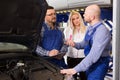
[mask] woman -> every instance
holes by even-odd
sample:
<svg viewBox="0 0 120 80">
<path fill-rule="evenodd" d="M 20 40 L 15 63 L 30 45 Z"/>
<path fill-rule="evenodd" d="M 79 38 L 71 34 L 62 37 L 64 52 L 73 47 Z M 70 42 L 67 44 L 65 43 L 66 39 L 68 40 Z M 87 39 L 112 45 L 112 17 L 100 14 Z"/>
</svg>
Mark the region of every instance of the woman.
<svg viewBox="0 0 120 80">
<path fill-rule="evenodd" d="M 69 26 L 64 29 L 65 40 L 71 39 L 75 42 L 79 42 L 83 40 L 85 35 L 86 30 L 86 26 L 85 26 L 82 18 L 79 12 L 73 11 L 72 11 L 69 16 L 68 25 Z M 84 57 L 85 57 L 84 52 L 84 50 L 83 49 L 77 50 L 76 48 L 69 46 L 68 49 L 68 51 L 66 55 L 67 57 L 67 63 L 69 68 L 73 68 L 75 66 L 80 62 L 81 62 Z M 79 76 L 79 73 L 75 74 L 74 77 L 75 80 L 78 80 L 79 78 L 83 80 L 86 80 L 86 77 L 85 72 L 81 72 Z"/>
</svg>

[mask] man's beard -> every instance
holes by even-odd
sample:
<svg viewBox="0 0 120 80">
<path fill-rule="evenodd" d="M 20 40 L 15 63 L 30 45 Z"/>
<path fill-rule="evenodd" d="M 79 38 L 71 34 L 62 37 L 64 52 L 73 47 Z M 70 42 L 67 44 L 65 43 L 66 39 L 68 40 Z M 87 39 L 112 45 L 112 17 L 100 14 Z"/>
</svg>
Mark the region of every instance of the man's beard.
<svg viewBox="0 0 120 80">
<path fill-rule="evenodd" d="M 54 26 L 56 23 L 56 19 L 54 18 L 52 21 Z"/>
<path fill-rule="evenodd" d="M 54 21 L 53 23 L 54 27 L 56 23 Z"/>
<path fill-rule="evenodd" d="M 90 21 L 84 19 L 85 24 L 86 23 L 90 23 Z"/>
</svg>

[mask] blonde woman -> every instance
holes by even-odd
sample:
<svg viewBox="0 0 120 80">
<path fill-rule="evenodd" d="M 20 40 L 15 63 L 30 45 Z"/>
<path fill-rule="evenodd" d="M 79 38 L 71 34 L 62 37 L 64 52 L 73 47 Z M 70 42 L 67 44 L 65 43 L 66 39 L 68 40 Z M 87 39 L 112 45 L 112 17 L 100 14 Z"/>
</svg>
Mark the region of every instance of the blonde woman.
<svg viewBox="0 0 120 80">
<path fill-rule="evenodd" d="M 86 30 L 86 26 L 85 26 L 82 18 L 79 12 L 75 11 L 72 11 L 69 16 L 68 25 L 69 26 L 64 29 L 65 40 L 69 40 L 67 39 L 71 40 L 71 39 L 75 42 L 79 42 L 83 40 L 84 39 Z M 67 63 L 69 68 L 73 68 L 75 66 L 80 62 L 81 62 L 84 57 L 85 57 L 84 52 L 84 50 L 82 49 L 79 50 L 73 47 L 69 46 L 68 49 L 68 51 L 66 55 L 67 57 Z M 79 73 L 78 73 L 74 75 L 74 79 L 77 80 L 80 78 L 83 80 L 86 80 L 86 77 L 85 72 L 81 72 L 79 76 Z"/>
</svg>

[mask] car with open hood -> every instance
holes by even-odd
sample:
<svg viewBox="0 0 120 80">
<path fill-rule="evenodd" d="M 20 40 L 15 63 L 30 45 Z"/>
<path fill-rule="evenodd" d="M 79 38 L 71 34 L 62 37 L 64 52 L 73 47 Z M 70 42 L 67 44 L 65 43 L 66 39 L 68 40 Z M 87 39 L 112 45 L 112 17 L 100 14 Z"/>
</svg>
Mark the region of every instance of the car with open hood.
<svg viewBox="0 0 120 80">
<path fill-rule="evenodd" d="M 0 3 L 0 11 L 1 9 L 0 16 L 0 80 L 63 80 L 64 78 L 64 76 L 63 75 L 59 73 L 60 68 L 55 65 L 52 64 L 47 61 L 42 57 L 38 56 L 35 55 L 35 50 L 40 38 L 40 34 L 42 23 L 43 23 L 46 11 L 48 5 L 46 1 L 44 0 L 1 0 Z"/>
</svg>

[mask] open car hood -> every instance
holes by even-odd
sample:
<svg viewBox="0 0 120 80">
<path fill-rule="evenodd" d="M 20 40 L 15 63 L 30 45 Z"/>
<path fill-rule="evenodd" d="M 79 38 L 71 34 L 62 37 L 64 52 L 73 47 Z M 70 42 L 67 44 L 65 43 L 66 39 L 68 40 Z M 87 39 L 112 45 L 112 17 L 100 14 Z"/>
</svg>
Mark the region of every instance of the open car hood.
<svg viewBox="0 0 120 80">
<path fill-rule="evenodd" d="M 1 0 L 0 3 L 0 11 L 1 9 L 0 16 L 0 52 L 9 51 L 15 51 L 19 50 L 19 51 L 23 50 L 24 52 L 24 49 L 30 51 L 34 50 L 40 38 L 40 36 L 39 34 L 41 30 L 41 26 L 44 20 L 44 18 L 46 11 L 46 7 L 48 6 L 45 0 Z M 19 48 L 20 46 L 20 50 Z"/>
<path fill-rule="evenodd" d="M 47 7 L 48 6 L 45 0 L 0 0 L 0 11 L 1 9 L 0 16 L 0 78 L 3 80 L 64 80 L 64 76 L 63 75 L 59 73 L 60 68 L 58 66 L 54 65 L 43 58 L 44 57 L 32 55 L 36 53 L 35 52 L 36 45 L 37 45 L 40 38 L 40 34 L 42 23 L 43 23 Z"/>
</svg>

